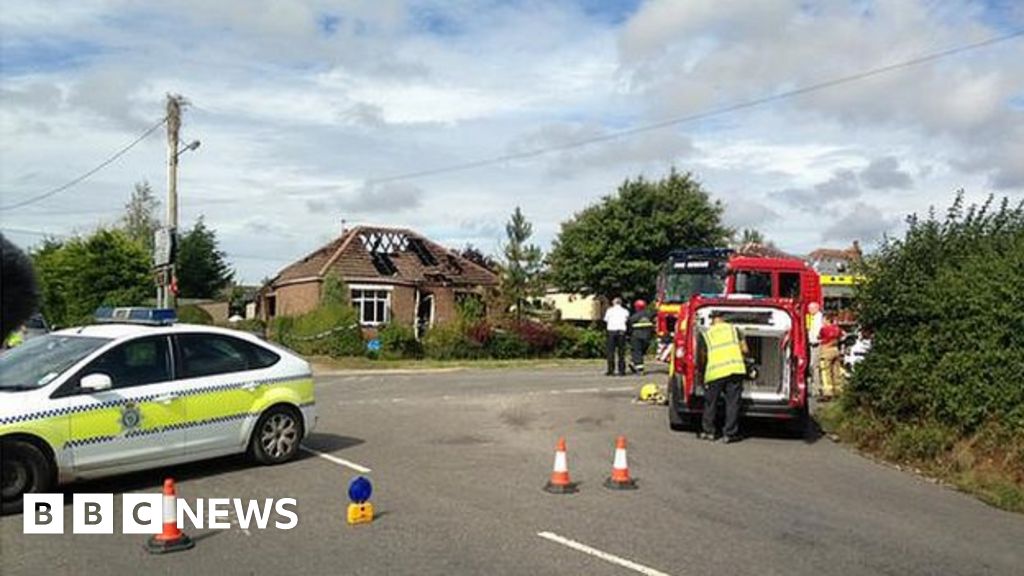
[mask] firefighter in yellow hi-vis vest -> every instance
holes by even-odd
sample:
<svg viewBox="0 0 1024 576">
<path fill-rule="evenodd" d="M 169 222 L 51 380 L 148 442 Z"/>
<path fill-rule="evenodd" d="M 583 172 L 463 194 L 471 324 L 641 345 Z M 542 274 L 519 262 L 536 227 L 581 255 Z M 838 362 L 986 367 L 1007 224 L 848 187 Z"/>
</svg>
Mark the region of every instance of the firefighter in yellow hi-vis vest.
<svg viewBox="0 0 1024 576">
<path fill-rule="evenodd" d="M 748 352 L 746 344 L 739 330 L 724 319 L 722 311 L 713 311 L 711 317 L 711 325 L 702 335 L 702 341 L 706 350 L 705 356 L 704 385 L 705 389 L 702 432 L 698 437 L 708 440 L 714 440 L 718 399 L 724 388 L 726 405 L 726 418 L 722 438 L 722 443 L 731 443 L 739 440 L 738 418 L 744 379 L 747 373 L 744 357 Z"/>
</svg>

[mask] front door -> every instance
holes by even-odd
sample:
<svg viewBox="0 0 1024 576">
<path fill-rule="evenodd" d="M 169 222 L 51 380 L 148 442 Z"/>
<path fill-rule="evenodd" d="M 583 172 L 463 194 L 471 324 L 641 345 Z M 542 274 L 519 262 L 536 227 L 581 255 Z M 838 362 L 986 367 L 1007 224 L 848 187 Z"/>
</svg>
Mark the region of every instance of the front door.
<svg viewBox="0 0 1024 576">
<path fill-rule="evenodd" d="M 420 293 L 417 309 L 417 317 L 416 321 L 417 337 L 421 338 L 425 335 L 427 330 L 432 326 L 434 313 L 434 295 L 429 293 Z"/>
<path fill-rule="evenodd" d="M 67 447 L 72 451 L 75 470 L 83 472 L 112 467 L 132 467 L 152 461 L 177 457 L 184 453 L 185 425 L 187 421 L 185 400 L 180 395 L 172 374 L 169 339 L 165 336 L 151 336 L 128 341 L 108 351 L 93 361 L 70 383 L 72 394 L 66 398 L 69 415 L 70 440 Z M 112 387 L 108 390 L 92 392 L 75 388 L 81 377 L 98 372 L 111 377 Z"/>
</svg>

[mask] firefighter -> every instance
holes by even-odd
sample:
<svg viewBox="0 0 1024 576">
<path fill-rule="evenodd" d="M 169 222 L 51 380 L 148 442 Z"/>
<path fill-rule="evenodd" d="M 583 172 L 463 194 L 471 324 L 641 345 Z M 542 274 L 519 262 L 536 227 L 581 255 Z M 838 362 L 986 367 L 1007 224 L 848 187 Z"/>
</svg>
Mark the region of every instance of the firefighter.
<svg viewBox="0 0 1024 576">
<path fill-rule="evenodd" d="M 639 299 L 634 302 L 634 313 L 628 318 L 628 327 L 630 336 L 631 354 L 631 359 L 629 366 L 631 372 L 645 374 L 644 355 L 649 346 L 653 335 L 654 324 L 650 313 L 647 309 L 646 303 L 643 299 Z"/>
<path fill-rule="evenodd" d="M 839 342 L 843 337 L 843 331 L 835 322 L 835 314 L 827 314 L 820 332 L 820 340 L 822 375 L 824 399 L 830 399 L 839 393 L 842 388 L 842 376 L 840 366 Z"/>
<path fill-rule="evenodd" d="M 617 361 L 618 375 L 625 376 L 625 354 L 626 336 L 629 313 L 622 305 L 622 298 L 614 297 L 612 306 L 605 313 L 604 320 L 606 324 L 607 336 L 606 354 L 607 358 L 607 368 L 606 375 L 610 376 L 614 375 Z"/>
<path fill-rule="evenodd" d="M 704 385 L 705 389 L 701 439 L 714 440 L 718 399 L 724 388 L 726 407 L 726 418 L 722 438 L 723 443 L 731 443 L 739 440 L 738 418 L 744 380 L 747 372 L 744 358 L 748 351 L 747 346 L 740 331 L 725 319 L 722 311 L 713 311 L 711 317 L 711 326 L 701 334 L 705 352 L 705 360 Z"/>
</svg>

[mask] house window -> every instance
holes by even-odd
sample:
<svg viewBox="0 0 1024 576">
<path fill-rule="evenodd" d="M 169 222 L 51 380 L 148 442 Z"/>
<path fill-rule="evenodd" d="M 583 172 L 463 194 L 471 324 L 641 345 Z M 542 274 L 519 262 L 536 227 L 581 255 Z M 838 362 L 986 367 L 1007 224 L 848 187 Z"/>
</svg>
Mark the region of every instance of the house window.
<svg viewBox="0 0 1024 576">
<path fill-rule="evenodd" d="M 351 301 L 359 315 L 360 324 L 373 326 L 385 323 L 390 319 L 390 290 L 353 288 L 351 292 Z"/>
</svg>

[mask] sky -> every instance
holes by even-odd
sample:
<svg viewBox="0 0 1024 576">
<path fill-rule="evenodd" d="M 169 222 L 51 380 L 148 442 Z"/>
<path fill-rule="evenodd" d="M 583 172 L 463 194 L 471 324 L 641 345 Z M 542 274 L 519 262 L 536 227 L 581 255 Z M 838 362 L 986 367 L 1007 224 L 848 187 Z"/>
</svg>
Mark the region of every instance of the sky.
<svg viewBox="0 0 1024 576">
<path fill-rule="evenodd" d="M 903 229 L 906 215 L 948 208 L 959 188 L 971 202 L 993 195 L 1021 201 L 1024 188 L 1024 37 L 768 104 L 527 158 L 491 162 L 475 168 L 407 178 L 392 178 L 573 143 L 734 105 L 1024 29 L 1024 2 L 972 1 L 636 0 L 354 0 L 344 1 L 202 0 L 9 2 L 0 14 L 0 231 L 27 248 L 49 235 L 79 234 L 117 222 L 136 182 L 148 181 L 160 199 L 166 196 L 167 139 L 161 129 L 82 183 L 23 208 L 1 209 L 60 186 L 97 166 L 161 119 L 168 92 L 186 96 L 181 141 L 201 140 L 199 149 L 181 153 L 179 176 L 180 226 L 187 229 L 201 216 L 216 232 L 240 281 L 256 283 L 335 237 L 345 224 L 406 225 L 453 249 L 471 243 L 489 253 L 499 250 L 505 222 L 517 205 L 533 223 L 537 243 L 548 249 L 562 222 L 614 191 L 627 178 L 659 179 L 672 169 L 692 173 L 723 207 L 727 225 L 758 229 L 783 249 L 796 254 L 858 241 L 869 249 Z"/>
</svg>

